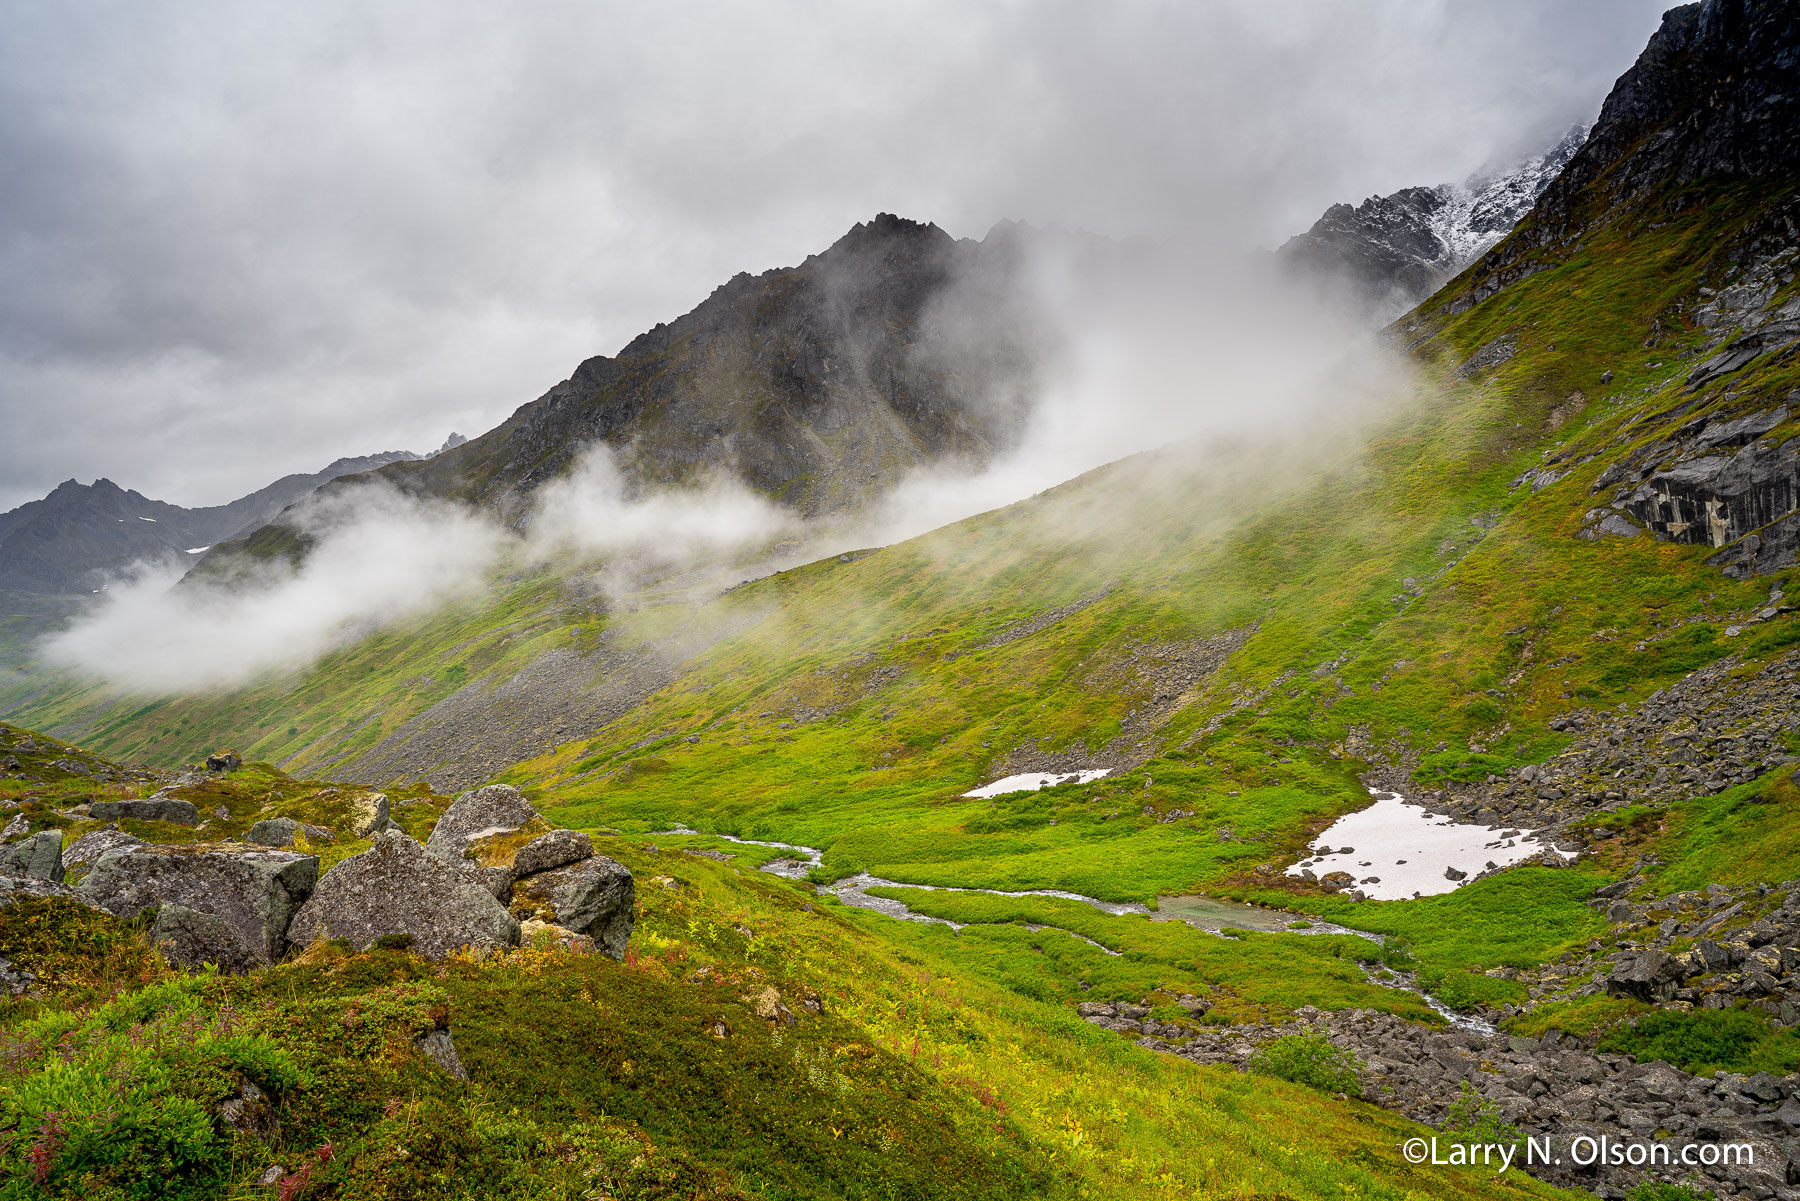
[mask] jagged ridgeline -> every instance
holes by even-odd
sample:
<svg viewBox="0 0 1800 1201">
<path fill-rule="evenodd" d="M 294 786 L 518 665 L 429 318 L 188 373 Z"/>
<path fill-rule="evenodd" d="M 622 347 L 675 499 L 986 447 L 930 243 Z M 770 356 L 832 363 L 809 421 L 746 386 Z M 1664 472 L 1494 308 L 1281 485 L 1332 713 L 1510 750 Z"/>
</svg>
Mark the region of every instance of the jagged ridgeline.
<svg viewBox="0 0 1800 1201">
<path fill-rule="evenodd" d="M 13 692 L 16 721 L 113 756 L 169 768 L 210 746 L 237 745 L 270 790 L 302 776 L 430 799 L 496 782 L 518 786 L 548 823 L 588 833 L 640 881 L 639 976 L 599 955 L 437 970 L 385 948 L 285 962 L 209 998 L 332 991 L 331 1022 L 353 1004 L 415 1037 L 442 996 L 472 1076 L 510 1105 L 575 1047 L 605 1073 L 556 1081 L 551 1107 L 632 1115 L 638 1134 L 769 1196 L 768 1157 L 731 1133 L 744 1092 L 805 1099 L 770 1145 L 794 1145 L 796 1194 L 930 1196 L 934 1169 L 973 1196 L 1492 1195 L 1537 1182 L 1407 1167 L 1390 1149 L 1422 1120 L 1445 1130 L 1745 1140 L 1758 1147 L 1755 1166 L 1705 1176 L 1706 1187 L 1777 1197 L 1800 1166 L 1794 1072 L 1800 1061 L 1799 619 L 1793 613 L 1800 422 L 1799 20 L 1793 3 L 1711 1 L 1671 11 L 1574 156 L 1514 231 L 1388 331 L 1408 370 L 1379 405 L 1322 417 L 1306 434 L 1177 447 L 1100 469 L 1026 501 L 881 550 L 835 555 L 698 600 L 647 594 L 598 605 L 580 576 L 521 570 L 488 596 L 355 641 L 303 671 L 218 694 L 151 701 L 58 682 Z M 416 491 L 506 509 L 608 429 L 661 471 L 718 451 L 743 479 L 809 512 L 829 509 L 846 474 L 920 441 L 828 437 L 822 413 L 849 413 L 853 430 L 909 431 L 928 377 L 866 390 L 876 347 L 929 344 L 929 326 L 869 317 L 852 387 L 781 405 L 799 462 L 781 439 L 709 433 L 694 397 L 762 395 L 776 362 L 736 335 L 702 337 L 697 313 L 462 448 L 385 471 Z M 1313 879 L 1299 870 L 1337 819 L 1366 805 L 1370 784 L 1560 850 L 1509 866 L 1452 865 L 1437 896 L 1371 901 L 1372 865 Z M 458 1110 L 470 1162 L 522 1143 L 398 1044 L 403 1084 Z M 715 300 L 724 329 L 765 310 L 792 335 L 783 289 L 818 288 L 808 267 L 730 285 Z M 628 1083 L 645 1066 L 665 1082 L 703 1066 L 729 1103 L 705 1126 Z M 21 806 L 25 838 L 68 827 L 82 776 L 64 773 Z M 884 1118 L 838 1159 L 837 1064 Z M 1198 893 L 1259 905 L 1260 929 L 1165 921 Z M 993 453 L 1004 433 L 965 414 L 945 421 L 931 454 Z M 1044 790 L 966 794 L 1023 772 L 1075 776 Z M 895 222 L 878 262 L 943 239 Z M 781 1018 L 810 987 L 842 1027 Z M 1553 1179 L 1621 1193 L 1645 1180 L 1624 1170 Z M 740 390 L 684 391 L 684 383 L 747 362 Z M 905 1179 L 883 1193 L 864 1176 L 884 1144 Z M 852 893 L 939 923 L 901 922 L 845 903 Z M 1415 986 L 1465 1023 L 1445 1030 Z M 354 1093 L 370 1123 L 400 1121 Z M 907 1151 L 938 1138 L 949 1161 Z M 311 1109 L 306 1137 L 337 1130 Z"/>
</svg>

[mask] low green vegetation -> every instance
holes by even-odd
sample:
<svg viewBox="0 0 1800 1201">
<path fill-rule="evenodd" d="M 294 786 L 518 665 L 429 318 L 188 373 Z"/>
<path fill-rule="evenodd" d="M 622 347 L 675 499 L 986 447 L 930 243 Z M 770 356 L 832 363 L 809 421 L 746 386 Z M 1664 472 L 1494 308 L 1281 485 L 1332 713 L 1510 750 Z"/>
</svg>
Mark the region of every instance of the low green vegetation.
<svg viewBox="0 0 1800 1201">
<path fill-rule="evenodd" d="M 1279 1035 L 1262 1044 L 1248 1062 L 1251 1073 L 1282 1079 L 1326 1092 L 1355 1097 L 1361 1095 L 1360 1064 L 1353 1052 L 1335 1045 L 1322 1033 Z"/>
<path fill-rule="evenodd" d="M 1766 1014 L 1744 1009 L 1716 1009 L 1690 1011 L 1658 1010 L 1625 1018 L 1610 1027 L 1599 1043 L 1600 1050 L 1630 1055 L 1641 1061 L 1662 1060 L 1693 1074 L 1718 1071 L 1792 1073 L 1800 1063 L 1800 1036 L 1789 1030 L 1773 1030 Z"/>
</svg>

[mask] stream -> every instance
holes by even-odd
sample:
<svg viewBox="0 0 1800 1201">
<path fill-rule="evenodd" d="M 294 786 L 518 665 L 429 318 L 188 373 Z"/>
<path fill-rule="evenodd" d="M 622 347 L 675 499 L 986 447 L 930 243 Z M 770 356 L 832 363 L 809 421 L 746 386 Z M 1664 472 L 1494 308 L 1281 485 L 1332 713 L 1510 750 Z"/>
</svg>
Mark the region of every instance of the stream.
<svg viewBox="0 0 1800 1201">
<path fill-rule="evenodd" d="M 877 912 L 891 918 L 963 929 L 965 924 L 917 913 L 897 899 L 868 895 L 871 888 L 900 888 L 1014 897 L 1048 897 L 1080 902 L 1113 916 L 1137 914 L 1159 921 L 1180 921 L 1218 936 L 1226 928 L 1307 935 L 1336 934 L 1360 937 L 1379 944 L 1382 936 L 1332 923 L 1312 916 L 1221 900 L 1201 895 L 1159 896 L 1156 912 L 1137 902 L 1116 903 L 1058 889 L 1006 890 L 904 883 L 861 872 L 817 889 L 848 905 Z M 708 836 L 730 843 L 794 852 L 762 865 L 759 870 L 788 879 L 802 880 L 823 863 L 821 849 L 776 841 L 747 839 L 720 833 L 706 834 L 679 823 L 665 834 Z M 1455 1027 L 1492 1037 L 1499 1032 L 1485 1020 L 1456 1012 L 1414 982 L 1410 975 L 1358 964 L 1371 984 L 1418 994 L 1431 1009 Z M 1120 954 L 1087 937 L 1065 930 L 1069 934 L 1113 957 Z M 1310 925 L 1296 929 L 1290 924 L 1303 920 Z"/>
</svg>

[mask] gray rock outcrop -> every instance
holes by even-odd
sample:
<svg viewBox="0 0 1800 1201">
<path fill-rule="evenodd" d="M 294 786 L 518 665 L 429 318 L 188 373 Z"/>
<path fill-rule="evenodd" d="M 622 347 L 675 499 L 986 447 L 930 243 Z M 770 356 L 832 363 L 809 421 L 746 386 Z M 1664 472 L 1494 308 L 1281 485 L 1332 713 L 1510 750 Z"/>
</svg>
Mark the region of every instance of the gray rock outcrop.
<svg viewBox="0 0 1800 1201">
<path fill-rule="evenodd" d="M 415 1046 L 423 1057 L 440 1070 L 458 1080 L 467 1081 L 469 1076 L 460 1061 L 449 1030 L 441 1027 L 432 1030 L 415 1039 Z"/>
<path fill-rule="evenodd" d="M 200 821 L 199 811 L 193 803 L 175 798 L 160 797 L 115 801 L 97 801 L 90 804 L 89 816 L 99 821 L 117 821 L 123 819 L 146 821 L 165 821 L 189 827 L 197 826 Z"/>
<path fill-rule="evenodd" d="M 489 785 L 460 794 L 436 823 L 425 845 L 426 852 L 436 858 L 454 862 L 467 856 L 474 844 L 486 838 L 519 831 L 541 816 L 518 789 L 508 785 Z"/>
<path fill-rule="evenodd" d="M 635 884 L 629 869 L 605 856 L 593 855 L 574 864 L 522 878 L 515 883 L 511 912 L 522 920 L 534 919 L 591 937 L 599 950 L 615 959 L 623 959 L 635 918 Z"/>
<path fill-rule="evenodd" d="M 142 845 L 142 840 L 115 827 L 106 827 L 85 833 L 68 846 L 62 853 L 62 861 L 66 880 L 76 881 L 107 852 L 125 847 Z"/>
<path fill-rule="evenodd" d="M 231 932 L 235 961 L 253 964 L 274 963 L 284 952 L 289 921 L 311 893 L 318 878 L 318 857 L 231 843 L 179 845 L 142 845 L 115 850 L 102 855 L 75 890 L 121 918 L 131 918 L 149 907 L 176 904 L 218 918 Z"/>
<path fill-rule="evenodd" d="M 591 837 L 584 833 L 566 829 L 557 829 L 539 837 L 520 849 L 513 858 L 512 871 L 515 879 L 561 868 L 591 857 L 594 853 Z"/>
<path fill-rule="evenodd" d="M 288 940 L 298 946 L 319 938 L 340 938 L 363 950 L 384 934 L 411 934 L 415 951 L 434 960 L 465 946 L 485 950 L 518 944 L 520 926 L 469 868 L 428 854 L 425 848 L 401 831 L 391 830 L 379 834 L 370 850 L 345 859 L 327 872 L 288 930 Z"/>
<path fill-rule="evenodd" d="M 0 874 L 32 877 L 60 883 L 64 878 L 64 867 L 62 857 L 62 835 L 59 830 L 52 829 L 42 831 L 23 840 L 6 846 L 0 852 Z"/>
<path fill-rule="evenodd" d="M 335 840 L 335 833 L 328 828 L 298 821 L 287 817 L 260 820 L 252 826 L 245 837 L 247 841 L 258 845 L 274 847 L 288 847 L 293 846 L 297 835 L 304 834 L 309 841 L 328 842 Z"/>
</svg>

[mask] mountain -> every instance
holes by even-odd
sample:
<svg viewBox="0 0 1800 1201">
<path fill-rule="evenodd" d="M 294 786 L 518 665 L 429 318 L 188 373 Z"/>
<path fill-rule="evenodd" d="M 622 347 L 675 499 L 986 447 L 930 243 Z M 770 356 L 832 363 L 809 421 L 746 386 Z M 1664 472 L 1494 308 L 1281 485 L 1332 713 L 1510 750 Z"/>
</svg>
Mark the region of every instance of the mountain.
<svg viewBox="0 0 1800 1201">
<path fill-rule="evenodd" d="M 700 599 L 643 593 L 602 605 L 585 569 L 520 565 L 486 596 L 355 637 L 308 668 L 215 694 L 146 698 L 76 680 L 0 681 L 11 714 L 55 736 L 168 768 L 228 744 L 257 761 L 237 781 L 188 780 L 204 829 L 143 829 L 168 841 L 228 834 L 288 803 L 309 822 L 362 786 L 390 789 L 396 822 L 420 838 L 455 788 L 505 782 L 638 874 L 641 931 L 625 965 L 563 950 L 550 929 L 528 950 L 435 967 L 391 944 L 360 953 L 320 942 L 243 985 L 194 992 L 202 1007 L 249 995 L 277 1010 L 239 1009 L 293 1141 L 261 1153 L 185 1157 L 244 1175 L 329 1143 L 341 1173 L 562 1171 L 567 1146 L 659 1147 L 767 1194 L 844 1195 L 871 1178 L 932 1196 L 930 1145 L 968 1166 L 973 1195 L 1088 1196 L 1535 1194 L 1516 1172 L 1419 1175 L 1392 1151 L 1414 1137 L 1459 1145 L 1477 1128 L 1554 1142 L 1561 1160 L 1512 1166 L 1601 1196 L 1782 1196 L 1800 1171 L 1793 1107 L 1800 1085 L 1800 627 L 1794 455 L 1800 448 L 1800 182 L 1789 97 L 1800 96 L 1800 4 L 1709 0 L 1671 11 L 1569 165 L 1506 236 L 1393 327 L 1409 377 L 1375 416 L 1320 410 L 1304 433 L 1136 455 L 1014 504 L 888 547 L 831 556 Z M 36 737 L 8 787 L 33 838 L 86 832 L 89 761 Z M 1574 1133 L 1626 1147 L 1649 1130 L 1670 1146 L 1750 1144 L 1753 1163 L 1572 1165 Z M 401 1079 L 360 1075 L 332 1055 L 348 1042 L 380 1048 L 380 1072 L 426 1071 L 408 1040 L 449 1039 L 448 1022 L 482 1091 Z M 106 1007 L 136 1055 L 171 1045 L 124 1025 L 167 1004 L 167 987 Z M 48 974 L 42 932 L 0 923 L 0 953 Z M 112 1068 L 78 1057 L 22 1056 L 23 1079 Z M 500 470 L 555 458 L 521 434 L 486 451 Z M 877 1066 L 921 1101 L 895 1107 L 862 1091 Z M 563 1125 L 594 1112 L 636 1127 L 599 1134 Z M 347 835 L 320 846 L 321 866 L 371 846 Z M 894 1176 L 876 1178 L 871 1146 L 895 1156 Z M 1424 862 L 1426 838 L 1467 837 Z"/>
<path fill-rule="evenodd" d="M 561 382 L 482 436 L 452 444 L 428 460 L 394 463 L 374 473 L 409 494 L 458 500 L 517 518 L 540 485 L 564 475 L 590 446 L 611 447 L 632 484 L 679 484 L 721 472 L 806 515 L 854 508 L 879 495 L 919 466 L 944 462 L 979 466 L 1018 438 L 1047 336 L 1019 287 L 1025 254 L 1038 243 L 1089 254 L 1105 244 L 1003 221 L 980 242 L 954 239 L 937 227 L 881 213 L 794 268 L 737 274 L 686 315 L 639 335 L 614 356 L 589 357 Z M 289 546 L 287 531 L 275 527 L 248 547 L 254 553 Z"/>
<path fill-rule="evenodd" d="M 287 476 L 225 505 L 190 509 L 150 499 L 101 477 L 89 486 L 68 479 L 45 497 L 0 515 L 0 591 L 46 594 L 84 594 L 98 589 L 102 574 L 142 560 L 166 560 L 198 555 L 213 544 L 261 527 L 283 509 L 332 480 L 419 457 L 409 452 L 397 451 L 337 459 L 319 472 Z"/>
<path fill-rule="evenodd" d="M 1587 128 L 1577 125 L 1547 151 L 1499 172 L 1480 173 L 1462 183 L 1407 188 L 1386 196 L 1371 197 L 1358 206 L 1334 204 L 1307 232 L 1290 239 L 1277 250 L 1277 261 L 1287 271 L 1320 282 L 1368 313 L 1371 322 L 1382 326 L 1407 311 L 1504 237 L 1582 146 Z"/>
</svg>

